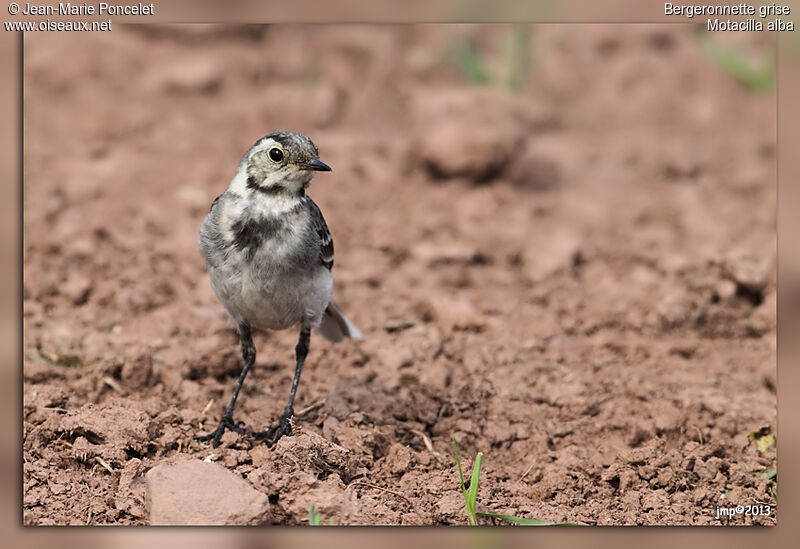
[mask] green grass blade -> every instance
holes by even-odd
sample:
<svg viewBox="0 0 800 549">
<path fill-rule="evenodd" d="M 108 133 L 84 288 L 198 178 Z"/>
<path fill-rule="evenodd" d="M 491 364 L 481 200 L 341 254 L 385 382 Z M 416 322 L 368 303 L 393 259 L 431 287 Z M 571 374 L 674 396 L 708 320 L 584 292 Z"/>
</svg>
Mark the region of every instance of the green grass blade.
<svg viewBox="0 0 800 549">
<path fill-rule="evenodd" d="M 507 44 L 506 48 L 508 60 L 508 68 L 506 78 L 506 83 L 509 88 L 513 90 L 519 90 L 523 88 L 530 65 L 530 28 L 526 25 L 513 25 L 507 36 Z"/>
<path fill-rule="evenodd" d="M 499 514 L 478 512 L 478 515 L 485 517 L 501 519 L 515 524 L 527 526 L 585 526 L 585 524 L 579 523 L 557 523 L 539 520 L 540 519 L 531 519 Z"/>
<path fill-rule="evenodd" d="M 467 509 L 469 524 L 473 526 L 477 525 L 477 522 L 474 510 L 474 504 L 471 508 L 469 496 L 465 487 L 465 481 L 462 469 L 455 439 L 451 439 L 453 447 L 455 458 L 459 474 L 460 484 L 461 490 L 465 501 L 465 505 Z M 470 490 L 471 492 L 472 485 L 471 484 Z"/>
<path fill-rule="evenodd" d="M 315 503 L 311 503 L 309 510 L 309 526 L 320 526 L 321 516 L 316 510 Z"/>
<path fill-rule="evenodd" d="M 465 485 L 465 481 L 463 473 L 461 466 L 460 459 L 455 439 L 452 439 L 452 444 L 459 475 L 461 489 L 464 496 L 466 502 L 468 503 L 468 498 L 466 490 L 464 487 Z"/>
<path fill-rule="evenodd" d="M 706 32 L 700 31 L 696 34 L 698 44 L 701 50 L 709 59 L 713 63 L 736 80 L 749 89 L 756 92 L 764 92 L 772 90 L 776 83 L 776 63 L 774 58 L 766 60 L 757 66 L 741 53 L 723 46 Z"/>
<path fill-rule="evenodd" d="M 468 507 L 472 515 L 475 515 L 476 504 L 478 488 L 479 488 L 479 477 L 481 465 L 482 465 L 483 453 L 479 452 L 475 459 L 470 484 L 468 499 Z"/>
<path fill-rule="evenodd" d="M 486 84 L 490 80 L 474 47 L 468 41 L 460 41 L 455 46 L 453 52 L 453 59 L 460 71 L 462 76 L 467 83 L 474 85 Z"/>
</svg>

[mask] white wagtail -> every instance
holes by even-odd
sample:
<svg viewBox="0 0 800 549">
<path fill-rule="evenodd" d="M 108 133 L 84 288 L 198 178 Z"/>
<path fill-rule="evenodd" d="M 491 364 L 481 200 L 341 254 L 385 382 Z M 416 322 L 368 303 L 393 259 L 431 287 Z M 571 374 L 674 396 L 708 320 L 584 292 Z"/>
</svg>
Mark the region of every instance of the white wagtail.
<svg viewBox="0 0 800 549">
<path fill-rule="evenodd" d="M 262 439 L 271 447 L 281 436 L 291 434 L 290 418 L 303 364 L 309 349 L 310 329 L 317 329 L 330 341 L 341 341 L 345 336 L 361 340 L 362 334 L 345 316 L 332 299 L 333 240 L 320 209 L 305 193 L 316 171 L 331 171 L 330 167 L 319 159 L 317 147 L 307 136 L 291 132 L 276 132 L 260 138 L 243 157 L 227 190 L 215 199 L 200 231 L 199 246 L 205 258 L 212 287 L 238 329 L 244 363 L 230 402 L 215 431 L 195 438 L 201 441 L 213 440 L 212 446 L 216 448 L 225 429 Z M 232 419 L 237 398 L 248 371 L 255 361 L 256 351 L 251 335 L 253 329 L 284 329 L 299 325 L 300 334 L 296 349 L 296 368 L 287 405 L 277 424 L 264 431 L 253 431 Z"/>
</svg>

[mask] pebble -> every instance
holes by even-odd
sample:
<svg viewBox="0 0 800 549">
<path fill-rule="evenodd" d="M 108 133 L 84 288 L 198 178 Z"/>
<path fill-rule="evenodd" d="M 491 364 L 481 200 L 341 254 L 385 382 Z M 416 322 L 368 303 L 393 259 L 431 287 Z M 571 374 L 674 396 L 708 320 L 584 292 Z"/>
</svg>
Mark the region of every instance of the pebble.
<svg viewBox="0 0 800 549">
<path fill-rule="evenodd" d="M 267 523 L 270 517 L 269 503 L 266 495 L 255 490 L 243 479 L 218 464 L 194 459 L 182 462 L 159 464 L 146 474 L 147 500 L 151 525 L 257 525 Z"/>
</svg>

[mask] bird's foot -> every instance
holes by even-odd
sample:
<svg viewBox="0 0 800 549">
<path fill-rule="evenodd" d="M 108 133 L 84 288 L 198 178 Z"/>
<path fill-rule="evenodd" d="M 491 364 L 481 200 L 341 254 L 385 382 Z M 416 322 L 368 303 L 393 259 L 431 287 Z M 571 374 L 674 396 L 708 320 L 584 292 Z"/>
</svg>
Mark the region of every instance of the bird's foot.
<svg viewBox="0 0 800 549">
<path fill-rule="evenodd" d="M 234 421 L 231 415 L 223 415 L 217 428 L 212 432 L 208 434 L 195 436 L 194 439 L 203 442 L 212 440 L 212 447 L 215 448 L 219 446 L 221 437 L 226 429 L 240 434 L 257 435 L 253 431 L 245 427 L 243 427 L 244 423 L 243 421 Z"/>
<path fill-rule="evenodd" d="M 263 440 L 268 447 L 274 446 L 283 435 L 292 435 L 292 418 L 294 414 L 293 409 L 289 406 L 280 417 L 277 424 L 264 431 L 256 432 L 252 435 Z"/>
</svg>

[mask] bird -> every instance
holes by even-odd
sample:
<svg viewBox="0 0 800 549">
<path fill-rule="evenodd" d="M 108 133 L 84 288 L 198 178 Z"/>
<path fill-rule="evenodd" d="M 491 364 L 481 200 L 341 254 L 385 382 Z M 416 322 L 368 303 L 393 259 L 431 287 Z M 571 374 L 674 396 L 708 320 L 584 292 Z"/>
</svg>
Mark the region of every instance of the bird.
<svg viewBox="0 0 800 549">
<path fill-rule="evenodd" d="M 306 193 L 316 172 L 331 172 L 331 167 L 319 159 L 318 149 L 308 136 L 288 131 L 278 131 L 261 137 L 243 156 L 227 189 L 214 200 L 199 232 L 199 249 L 205 260 L 211 286 L 238 331 L 243 362 L 243 368 L 233 390 L 232 397 L 216 429 L 210 433 L 194 437 L 199 441 L 211 441 L 215 449 L 226 430 L 253 437 L 272 447 L 283 436 L 292 434 L 293 406 L 303 366 L 309 350 L 311 330 L 316 330 L 329 340 L 339 342 L 345 338 L 362 339 L 363 335 L 332 299 L 334 252 L 333 239 L 320 209 Z M 286 407 L 274 426 L 262 431 L 254 431 L 233 418 L 236 402 L 244 381 L 256 358 L 256 350 L 252 337 L 253 330 L 282 330 L 299 327 L 299 336 L 295 351 L 295 370 Z"/>
</svg>

